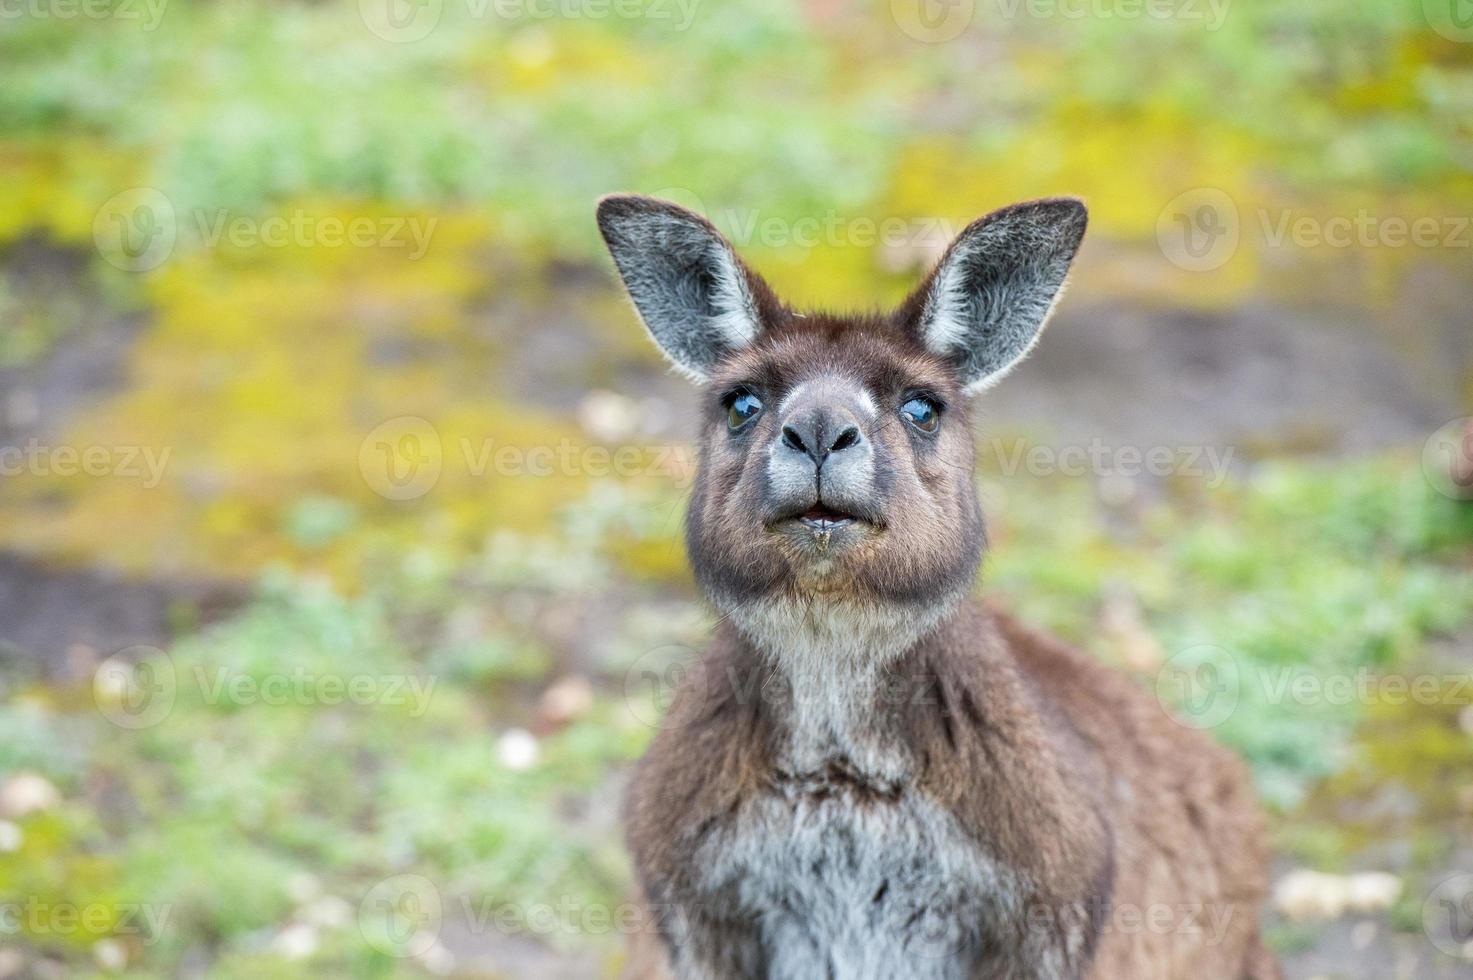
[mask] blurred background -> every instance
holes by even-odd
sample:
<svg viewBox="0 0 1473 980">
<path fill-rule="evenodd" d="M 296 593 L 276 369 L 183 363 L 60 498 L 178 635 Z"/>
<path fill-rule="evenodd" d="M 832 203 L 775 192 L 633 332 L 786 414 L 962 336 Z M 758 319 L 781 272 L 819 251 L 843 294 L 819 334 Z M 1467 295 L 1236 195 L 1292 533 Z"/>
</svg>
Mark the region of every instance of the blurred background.
<svg viewBox="0 0 1473 980">
<path fill-rule="evenodd" d="M 1276 855 L 1267 930 L 1293 978 L 1473 976 L 1473 279 L 1473 10 L 1465 0 L 882 0 L 276 0 L 7 0 L 0 16 L 0 977 L 600 977 L 616 971 L 631 918 L 616 809 L 622 778 L 658 725 L 671 685 L 710 631 L 679 542 L 694 398 L 658 359 L 617 288 L 591 219 L 599 194 L 640 190 L 704 211 L 791 302 L 859 310 L 897 301 L 970 218 L 1030 195 L 1080 194 L 1093 216 L 1071 289 L 1036 355 L 978 406 L 979 481 L 993 541 L 979 590 L 1135 675 L 1183 725 L 1206 728 L 1247 756 L 1272 814 Z"/>
</svg>

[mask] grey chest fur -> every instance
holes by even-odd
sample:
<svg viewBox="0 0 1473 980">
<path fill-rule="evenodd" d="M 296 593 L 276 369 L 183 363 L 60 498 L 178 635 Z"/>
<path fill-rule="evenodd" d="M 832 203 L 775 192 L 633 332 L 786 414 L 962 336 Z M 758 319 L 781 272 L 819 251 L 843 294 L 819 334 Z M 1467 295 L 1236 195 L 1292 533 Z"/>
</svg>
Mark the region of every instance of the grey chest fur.
<svg viewBox="0 0 1473 980">
<path fill-rule="evenodd" d="M 728 826 L 714 833 L 702 849 L 700 882 L 715 902 L 736 903 L 735 913 L 757 923 L 753 956 L 771 980 L 881 980 L 885 978 L 968 978 L 983 950 L 988 923 L 1015 916 L 1022 899 L 1014 874 L 992 861 L 976 843 L 968 839 L 947 812 L 912 792 L 853 782 L 830 771 L 800 776 L 780 774 L 771 791 L 749 800 Z"/>
</svg>

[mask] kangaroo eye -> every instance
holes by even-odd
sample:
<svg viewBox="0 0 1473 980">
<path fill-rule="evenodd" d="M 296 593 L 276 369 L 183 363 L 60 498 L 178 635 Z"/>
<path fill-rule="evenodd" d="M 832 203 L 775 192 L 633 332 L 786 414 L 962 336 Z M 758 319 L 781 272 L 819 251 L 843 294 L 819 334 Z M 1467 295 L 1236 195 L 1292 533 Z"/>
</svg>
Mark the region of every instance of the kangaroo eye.
<svg viewBox="0 0 1473 980">
<path fill-rule="evenodd" d="M 728 420 L 729 428 L 734 431 L 742 427 L 762 411 L 762 401 L 750 392 L 739 392 L 731 401 L 728 408 Z"/>
<path fill-rule="evenodd" d="M 934 401 L 924 397 L 912 397 L 901 406 L 900 412 L 903 418 L 914 427 L 928 433 L 935 432 L 939 425 L 939 418 L 940 410 Z"/>
</svg>

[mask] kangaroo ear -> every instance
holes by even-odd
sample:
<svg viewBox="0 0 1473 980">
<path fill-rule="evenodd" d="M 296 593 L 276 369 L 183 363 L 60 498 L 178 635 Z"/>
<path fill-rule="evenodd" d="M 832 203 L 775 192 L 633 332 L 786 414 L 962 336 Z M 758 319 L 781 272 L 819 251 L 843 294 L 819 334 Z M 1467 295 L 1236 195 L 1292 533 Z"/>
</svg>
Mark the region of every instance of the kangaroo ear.
<svg viewBox="0 0 1473 980">
<path fill-rule="evenodd" d="M 1088 214 L 1082 202 L 1067 197 L 1020 203 L 994 212 L 970 224 L 949 247 L 934 271 L 905 307 L 917 336 L 928 349 L 953 361 L 966 391 L 977 392 L 998 381 L 1030 351 L 1051 314 L 1085 230 Z"/>
<path fill-rule="evenodd" d="M 655 342 L 678 369 L 697 381 L 705 381 L 714 365 L 729 353 L 751 344 L 761 326 L 757 297 L 762 288 L 758 280 L 746 270 L 722 235 L 706 219 L 671 203 L 637 195 L 614 195 L 603 198 L 596 209 L 599 228 L 633 303 Z"/>
</svg>

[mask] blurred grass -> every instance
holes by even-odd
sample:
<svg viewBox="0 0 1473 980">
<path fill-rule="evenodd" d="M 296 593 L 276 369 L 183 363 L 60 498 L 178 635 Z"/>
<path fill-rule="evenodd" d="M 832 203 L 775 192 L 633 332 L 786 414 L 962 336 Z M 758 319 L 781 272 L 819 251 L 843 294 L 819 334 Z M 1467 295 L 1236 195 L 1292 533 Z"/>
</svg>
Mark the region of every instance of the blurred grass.
<svg viewBox="0 0 1473 980">
<path fill-rule="evenodd" d="M 177 0 L 151 33 L 126 20 L 21 20 L 0 38 L 0 149 L 19 178 L 0 194 L 0 232 L 35 223 L 84 242 L 101 201 L 131 185 L 158 187 L 182 216 L 200 208 L 263 215 L 292 202 L 326 196 L 413 209 L 473 207 L 498 216 L 497 240 L 512 247 L 589 258 L 596 253 L 588 202 L 614 188 L 693 195 L 714 214 L 760 208 L 764 219 L 826 214 L 968 219 L 1007 200 L 1053 192 L 1087 196 L 1097 232 L 1120 239 L 1149 239 L 1166 201 L 1191 187 L 1221 187 L 1244 208 L 1266 203 L 1341 214 L 1363 204 L 1410 213 L 1470 208 L 1473 186 L 1467 162 L 1473 103 L 1473 54 L 1432 31 L 1416 0 L 1384 4 L 1233 2 L 1220 23 L 1183 18 L 1011 18 L 982 3 L 971 31 L 951 44 L 921 44 L 900 30 L 883 2 L 863 10 L 768 0 L 699 5 L 687 31 L 657 19 L 474 18 L 468 5 L 444 3 L 438 27 L 418 43 L 388 43 L 369 32 L 352 1 L 252 8 Z M 755 248 L 757 261 L 773 258 L 778 282 L 800 301 L 864 304 L 894 295 L 863 247 Z M 1263 257 L 1250 248 L 1217 277 L 1178 277 L 1195 292 L 1252 285 Z"/>
<path fill-rule="evenodd" d="M 1302 671 L 1318 677 L 1354 677 L 1357 670 L 1388 671 L 1419 660 L 1426 638 L 1455 632 L 1473 613 L 1473 579 L 1467 571 L 1467 547 L 1473 539 L 1473 513 L 1430 490 L 1419 472 L 1390 458 L 1333 466 L 1285 463 L 1264 466 L 1246 486 L 1156 506 L 1121 531 L 1112 529 L 1110 507 L 1071 495 L 1040 494 L 1033 484 L 1008 495 L 1008 512 L 992 558 L 990 585 L 1035 619 L 1130 666 L 1154 671 L 1168 655 L 1206 646 L 1201 659 L 1236 679 L 1237 708 L 1219 724 L 1205 713 L 1201 723 L 1252 760 L 1262 794 L 1283 809 L 1298 803 L 1315 779 L 1340 770 L 1360 711 L 1352 704 L 1298 703 L 1283 695 L 1282 679 Z M 1140 610 L 1140 635 L 1101 626 L 1101 602 L 1124 589 Z M 1023 517 L 1012 513 L 1013 506 L 1029 508 Z"/>
</svg>

